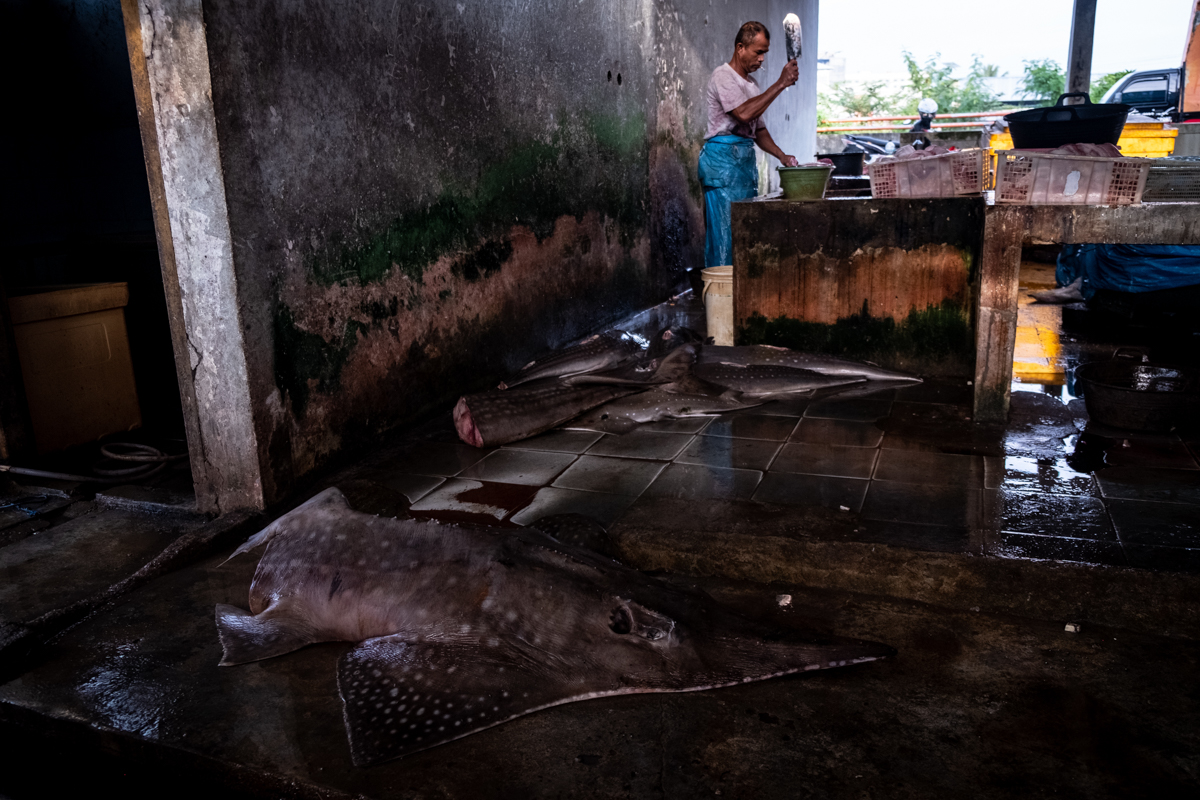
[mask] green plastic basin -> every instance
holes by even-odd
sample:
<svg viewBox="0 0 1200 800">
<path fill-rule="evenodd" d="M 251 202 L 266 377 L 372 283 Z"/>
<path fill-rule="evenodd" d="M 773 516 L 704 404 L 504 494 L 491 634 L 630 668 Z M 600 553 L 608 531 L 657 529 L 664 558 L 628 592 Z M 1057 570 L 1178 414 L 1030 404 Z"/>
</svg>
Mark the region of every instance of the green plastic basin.
<svg viewBox="0 0 1200 800">
<path fill-rule="evenodd" d="M 833 166 L 821 166 L 777 167 L 784 198 L 790 200 L 822 200 Z"/>
</svg>

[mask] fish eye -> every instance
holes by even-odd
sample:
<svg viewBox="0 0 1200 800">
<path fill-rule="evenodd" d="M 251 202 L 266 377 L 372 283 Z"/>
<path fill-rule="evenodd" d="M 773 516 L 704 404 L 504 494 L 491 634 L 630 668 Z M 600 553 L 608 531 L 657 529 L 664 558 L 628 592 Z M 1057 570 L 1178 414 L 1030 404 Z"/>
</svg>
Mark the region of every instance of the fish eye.
<svg viewBox="0 0 1200 800">
<path fill-rule="evenodd" d="M 632 630 L 632 618 L 628 609 L 620 605 L 611 612 L 609 627 L 616 633 L 624 635 L 629 634 Z"/>
</svg>

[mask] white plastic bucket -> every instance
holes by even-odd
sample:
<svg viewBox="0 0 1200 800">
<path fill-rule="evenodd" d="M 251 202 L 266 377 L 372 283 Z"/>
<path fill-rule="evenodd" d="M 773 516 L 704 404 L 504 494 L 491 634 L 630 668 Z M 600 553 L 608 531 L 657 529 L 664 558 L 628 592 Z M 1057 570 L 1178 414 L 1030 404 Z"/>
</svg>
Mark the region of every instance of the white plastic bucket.
<svg viewBox="0 0 1200 800">
<path fill-rule="evenodd" d="M 726 265 L 702 269 L 703 289 L 703 297 L 705 304 L 707 323 L 707 334 L 714 339 L 714 344 L 722 346 L 732 346 L 734 342 L 733 309 L 733 265 Z"/>
</svg>

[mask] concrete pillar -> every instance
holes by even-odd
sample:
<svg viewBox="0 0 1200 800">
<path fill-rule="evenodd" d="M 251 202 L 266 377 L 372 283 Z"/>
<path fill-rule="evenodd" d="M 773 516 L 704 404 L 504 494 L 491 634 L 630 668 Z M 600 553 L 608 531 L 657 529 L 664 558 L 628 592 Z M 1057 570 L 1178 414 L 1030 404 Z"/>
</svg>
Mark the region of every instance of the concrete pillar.
<svg viewBox="0 0 1200 800">
<path fill-rule="evenodd" d="M 264 500 L 250 397 L 243 330 L 239 315 L 231 238 L 214 111 L 201 0 L 121 0 L 123 10 L 159 246 L 198 509 L 209 514 L 263 506 Z"/>
<path fill-rule="evenodd" d="M 1066 92 L 1089 92 L 1097 0 L 1074 0 L 1074 4 L 1066 79 Z"/>
<path fill-rule="evenodd" d="M 775 141 L 784 152 L 796 156 L 802 164 L 811 160 L 816 151 L 816 112 L 817 98 L 816 75 L 818 47 L 819 0 L 770 0 L 766 3 L 768 19 L 761 20 L 771 30 L 771 47 L 760 83 L 764 88 L 777 78 L 787 59 L 782 22 L 787 13 L 794 13 L 800 18 L 803 42 L 802 55 L 798 62 L 799 78 L 796 84 L 788 89 L 773 103 L 764 116 L 767 127 Z M 778 173 L 774 170 L 780 164 L 773 158 L 768 158 L 772 189 L 778 187 Z"/>
</svg>

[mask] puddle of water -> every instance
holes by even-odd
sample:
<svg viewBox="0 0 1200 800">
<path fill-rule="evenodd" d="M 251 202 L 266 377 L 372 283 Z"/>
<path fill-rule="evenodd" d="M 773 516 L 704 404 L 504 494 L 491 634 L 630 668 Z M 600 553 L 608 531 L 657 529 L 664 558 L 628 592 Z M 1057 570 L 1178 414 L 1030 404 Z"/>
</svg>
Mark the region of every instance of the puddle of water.
<svg viewBox="0 0 1200 800">
<path fill-rule="evenodd" d="M 1076 392 L 1072 372 L 1068 372 L 1066 380 L 1059 382 L 1032 382 L 1014 378 L 1010 386 L 1010 392 L 1027 392 L 1044 394 L 1058 399 L 1065 404 L 1080 397 Z"/>
<path fill-rule="evenodd" d="M 1066 456 L 1051 459 L 1017 456 L 1007 456 L 1004 461 L 1005 469 L 1004 488 L 1058 494 L 1086 495 L 1090 493 L 1092 486 L 1091 470 L 1079 467 L 1099 468 L 1103 466 L 1103 450 L 1099 451 L 1098 466 L 1092 467 L 1093 462 L 1086 459 L 1074 460 L 1070 444 Z"/>
<path fill-rule="evenodd" d="M 511 527 L 516 525 L 506 521 L 512 514 L 528 505 L 538 490 L 538 486 L 506 484 L 462 480 L 435 490 L 410 507 L 409 512 L 412 516 L 447 522 L 456 522 Z"/>
</svg>

